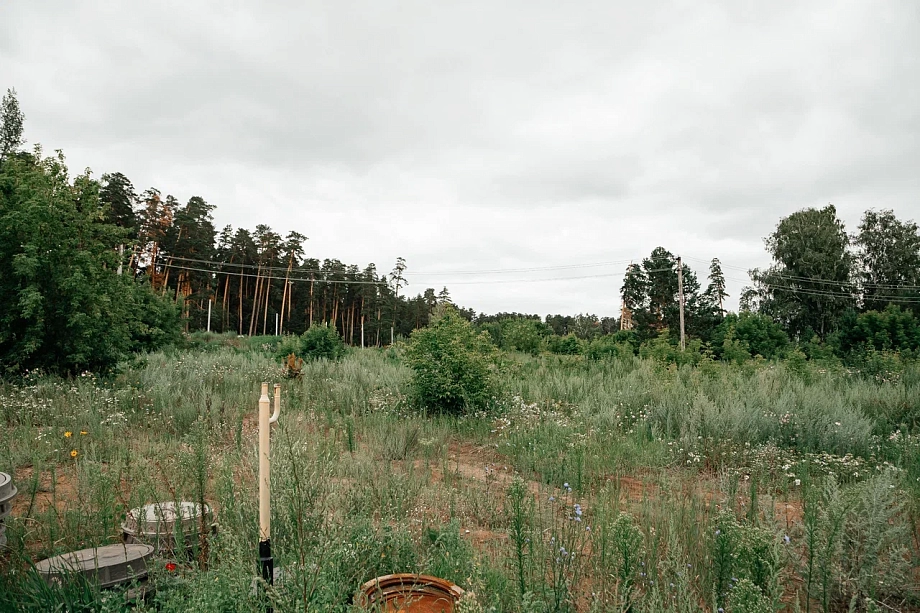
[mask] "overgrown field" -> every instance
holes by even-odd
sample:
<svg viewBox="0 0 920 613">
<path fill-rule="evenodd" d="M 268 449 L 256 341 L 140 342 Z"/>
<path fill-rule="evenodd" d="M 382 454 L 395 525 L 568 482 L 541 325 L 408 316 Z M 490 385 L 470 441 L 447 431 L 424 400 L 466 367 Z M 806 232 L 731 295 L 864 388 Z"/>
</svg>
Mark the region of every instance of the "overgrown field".
<svg viewBox="0 0 920 613">
<path fill-rule="evenodd" d="M 48 589 L 29 569 L 29 562 L 74 549 L 119 541 L 124 511 L 153 501 L 204 500 L 216 509 L 220 528 L 189 561 L 155 567 L 156 594 L 131 606 L 140 611 L 262 611 L 265 592 L 254 585 L 258 542 L 256 409 L 261 381 L 281 382 L 284 408 L 273 434 L 273 546 L 284 577 L 269 593 L 276 611 L 348 611 L 354 590 L 367 579 L 392 572 L 422 572 L 450 579 L 478 596 L 470 609 L 489 611 L 919 611 L 917 539 L 920 534 L 920 441 L 915 434 L 920 413 L 920 366 L 870 375 L 801 362 L 704 363 L 679 367 L 631 356 L 595 361 L 576 356 L 506 354 L 498 392 L 483 413 L 461 417 L 426 416 L 410 407 L 410 375 L 400 350 L 350 350 L 340 362 L 307 362 L 300 379 L 284 379 L 270 339 L 217 338 L 199 348 L 140 356 L 109 379 L 36 376 L 0 386 L 0 470 L 13 474 L 20 492 L 7 531 L 11 547 L 0 563 L 0 610 L 27 610 L 116 611 L 127 607 L 120 592 L 100 593 L 81 583 Z"/>
</svg>

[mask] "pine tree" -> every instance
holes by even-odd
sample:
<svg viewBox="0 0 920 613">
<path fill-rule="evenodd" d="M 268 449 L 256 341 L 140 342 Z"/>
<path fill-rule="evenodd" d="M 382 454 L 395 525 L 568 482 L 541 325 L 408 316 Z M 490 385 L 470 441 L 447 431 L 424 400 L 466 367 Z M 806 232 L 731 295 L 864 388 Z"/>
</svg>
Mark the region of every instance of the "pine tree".
<svg viewBox="0 0 920 613">
<path fill-rule="evenodd" d="M 20 109 L 15 89 L 8 89 L 0 104 L 0 163 L 4 162 L 7 158 L 16 153 L 25 142 L 22 136 L 23 132 L 24 116 Z"/>
</svg>

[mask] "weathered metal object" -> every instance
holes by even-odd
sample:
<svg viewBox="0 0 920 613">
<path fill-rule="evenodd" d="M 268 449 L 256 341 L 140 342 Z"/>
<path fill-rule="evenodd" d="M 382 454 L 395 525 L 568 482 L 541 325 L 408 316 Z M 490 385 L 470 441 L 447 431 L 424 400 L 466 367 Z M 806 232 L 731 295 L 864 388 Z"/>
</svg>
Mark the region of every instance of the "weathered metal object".
<svg viewBox="0 0 920 613">
<path fill-rule="evenodd" d="M 391 613 L 453 613 L 456 603 L 464 595 L 464 590 L 452 582 L 437 577 L 407 573 L 380 576 L 362 585 L 356 598 L 356 605 L 369 610 Z"/>
<path fill-rule="evenodd" d="M 10 515 L 12 508 L 12 501 L 18 493 L 17 488 L 13 485 L 11 476 L 9 474 L 0 472 L 0 520 Z"/>
<path fill-rule="evenodd" d="M 0 550 L 6 548 L 7 542 L 7 538 L 5 532 L 6 527 L 4 523 L 0 520 Z"/>
<path fill-rule="evenodd" d="M 49 584 L 63 579 L 69 574 L 79 573 L 89 579 L 98 583 L 100 587 L 106 588 L 136 580 L 141 580 L 147 577 L 147 564 L 154 552 L 153 546 L 142 544 L 117 544 L 94 548 L 89 548 L 67 553 L 40 561 L 35 566 Z"/>
<path fill-rule="evenodd" d="M 153 545 L 157 552 L 171 552 L 191 547 L 198 543 L 198 539 L 202 531 L 202 521 L 208 532 L 214 529 L 211 509 L 206 503 L 204 507 L 204 519 L 202 520 L 202 507 L 199 503 L 185 502 L 164 502 L 149 504 L 129 511 L 122 525 L 124 541 L 128 543 L 142 543 Z"/>
</svg>

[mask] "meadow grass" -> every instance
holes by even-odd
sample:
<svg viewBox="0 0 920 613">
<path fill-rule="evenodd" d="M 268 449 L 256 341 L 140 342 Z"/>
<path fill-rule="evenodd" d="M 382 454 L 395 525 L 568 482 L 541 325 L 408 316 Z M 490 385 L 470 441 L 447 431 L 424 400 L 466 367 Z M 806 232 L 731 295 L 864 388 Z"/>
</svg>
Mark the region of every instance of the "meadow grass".
<svg viewBox="0 0 920 613">
<path fill-rule="evenodd" d="M 299 379 L 285 379 L 272 351 L 276 339 L 197 335 L 190 347 L 140 356 L 106 379 L 88 375 L 65 379 L 34 374 L 0 385 L 0 470 L 13 474 L 20 491 L 7 531 L 11 545 L 0 563 L 0 609 L 46 611 L 62 603 L 70 611 L 261 611 L 269 601 L 277 611 L 350 611 L 352 595 L 362 582 L 389 572 L 424 572 L 447 578 L 476 593 L 474 606 L 484 611 L 767 611 L 920 610 L 916 562 L 920 488 L 920 446 L 915 421 L 920 412 L 920 368 L 907 365 L 889 376 L 799 364 L 755 362 L 736 367 L 709 361 L 679 368 L 635 357 L 593 362 L 578 356 L 508 356 L 490 410 L 461 417 L 427 415 L 411 406 L 411 373 L 400 361 L 400 350 L 349 350 L 344 360 L 307 362 Z M 190 539 L 192 552 L 169 572 L 161 559 L 151 571 L 158 590 L 148 600 L 126 604 L 122 595 L 79 582 L 46 588 L 29 566 L 49 554 L 118 541 L 125 510 L 154 501 L 202 500 L 217 510 L 218 530 L 206 540 Z M 273 433 L 273 544 L 281 580 L 268 590 L 256 578 L 257 511 L 256 407 L 261 380 L 282 383 L 283 414 Z"/>
</svg>

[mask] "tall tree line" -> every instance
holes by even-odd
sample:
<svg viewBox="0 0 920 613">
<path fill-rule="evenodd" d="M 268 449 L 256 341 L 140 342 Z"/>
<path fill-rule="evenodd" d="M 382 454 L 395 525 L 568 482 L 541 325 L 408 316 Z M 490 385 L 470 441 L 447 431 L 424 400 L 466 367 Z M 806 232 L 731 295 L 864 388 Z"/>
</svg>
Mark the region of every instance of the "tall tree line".
<svg viewBox="0 0 920 613">
<path fill-rule="evenodd" d="M 307 257 L 307 236 L 293 230 L 283 234 L 262 223 L 252 230 L 227 226 L 218 231 L 213 224 L 213 206 L 197 195 L 183 203 L 153 187 L 139 194 L 122 172 L 102 175 L 100 198 L 106 203 L 108 221 L 127 230 L 126 244 L 118 246 L 126 267 L 134 276 L 149 279 L 152 289 L 180 305 L 187 330 L 207 329 L 209 301 L 211 306 L 211 330 L 245 335 L 274 334 L 277 325 L 280 332 L 300 334 L 315 323 L 334 325 L 349 344 L 360 345 L 363 337 L 366 346 L 380 346 L 427 324 L 435 305 L 451 300 L 445 287 L 437 295 L 432 287 L 413 297 L 404 293 L 406 262 L 400 257 L 391 271 L 380 272 L 374 262 L 361 267 L 336 260 Z"/>
</svg>

